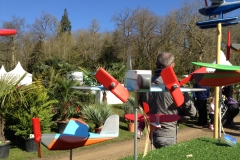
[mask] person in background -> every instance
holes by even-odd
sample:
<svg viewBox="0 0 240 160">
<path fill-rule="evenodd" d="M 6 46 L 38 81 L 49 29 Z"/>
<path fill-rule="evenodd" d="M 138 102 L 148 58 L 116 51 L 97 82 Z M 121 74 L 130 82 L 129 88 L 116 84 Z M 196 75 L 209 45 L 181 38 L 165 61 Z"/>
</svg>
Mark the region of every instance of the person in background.
<svg viewBox="0 0 240 160">
<path fill-rule="evenodd" d="M 194 88 L 205 88 L 206 90 L 207 91 L 198 92 L 194 92 L 195 96 L 194 95 L 195 99 L 198 109 L 198 115 L 199 113 L 198 120 L 198 124 L 199 126 L 208 127 L 207 109 L 207 103 L 208 99 L 210 96 L 210 88 L 207 86 L 202 86 L 198 83 L 196 82 L 194 86 Z"/>
<path fill-rule="evenodd" d="M 224 86 L 222 89 L 222 93 L 225 97 L 226 98 L 224 102 L 228 107 L 228 110 L 229 114 L 228 119 L 226 123 L 226 126 L 235 127 L 236 127 L 234 122 L 234 118 L 239 112 L 238 102 L 233 98 L 233 96 L 234 90 L 232 85 L 227 85 L 229 86 Z"/>
<path fill-rule="evenodd" d="M 190 117 L 194 117 L 196 114 L 196 109 L 191 99 L 188 94 L 189 93 L 184 92 L 184 102 L 180 108 L 178 108 L 175 104 L 173 100 L 173 98 L 169 92 L 142 92 L 140 93 L 139 94 L 139 104 L 143 104 L 143 102 L 147 103 L 149 106 L 149 113 L 152 114 L 179 114 L 180 109 L 181 111 L 181 115 L 189 116 Z M 161 128 L 153 131 L 153 144 L 156 149 L 171 145 L 176 143 L 177 129 L 177 121 L 173 121 L 175 122 L 161 122 Z M 157 68 L 154 74 L 151 79 L 151 85 L 154 86 L 159 86 L 164 85 L 164 83 L 160 74 L 162 70 L 163 69 L 170 66 L 174 68 L 175 65 L 174 60 L 174 56 L 170 53 L 164 52 L 162 53 L 161 53 L 157 56 L 156 67 Z"/>
<path fill-rule="evenodd" d="M 210 97 L 209 101 L 210 100 L 209 108 L 208 106 L 208 108 L 210 121 L 209 124 L 209 128 L 210 130 L 214 130 L 213 123 L 214 125 L 214 111 L 215 103 L 214 105 L 215 99 L 216 98 Z"/>
</svg>

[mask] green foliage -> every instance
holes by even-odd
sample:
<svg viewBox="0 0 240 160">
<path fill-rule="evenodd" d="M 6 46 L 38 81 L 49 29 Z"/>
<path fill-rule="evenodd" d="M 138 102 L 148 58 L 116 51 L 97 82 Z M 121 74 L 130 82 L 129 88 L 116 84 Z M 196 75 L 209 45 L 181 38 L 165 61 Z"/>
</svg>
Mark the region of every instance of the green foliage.
<svg viewBox="0 0 240 160">
<path fill-rule="evenodd" d="M 95 124 L 95 128 L 97 128 L 102 127 L 104 123 L 109 116 L 113 114 L 112 108 L 108 105 L 105 103 L 101 104 L 99 103 L 97 104 L 91 104 L 87 106 L 84 106 L 81 111 L 83 117 L 86 121 L 91 122 Z"/>
<path fill-rule="evenodd" d="M 51 128 L 54 122 L 51 121 L 54 114 L 52 112 L 52 108 L 53 104 L 58 102 L 55 100 L 50 100 L 47 90 L 41 85 L 41 82 L 36 82 L 28 86 L 25 87 L 30 89 L 26 90 L 25 90 L 23 94 L 24 96 L 19 102 L 15 103 L 15 107 L 9 112 L 9 116 L 8 120 L 12 121 L 8 128 L 15 132 L 15 136 L 20 136 L 26 138 L 28 138 L 29 134 L 33 134 L 32 123 L 32 117 L 36 117 L 40 118 L 41 126 L 41 131 L 44 133 L 49 133 Z"/>
<path fill-rule="evenodd" d="M 135 103 L 135 99 L 132 97 L 130 97 L 127 102 L 123 105 L 123 109 L 125 114 L 133 114 L 134 113 Z"/>
<path fill-rule="evenodd" d="M 109 64 L 109 68 L 107 70 L 112 76 L 120 82 L 123 83 L 124 81 L 124 77 L 126 73 L 126 67 L 125 63 L 119 62 L 117 63 L 113 63 Z"/>
<path fill-rule="evenodd" d="M 59 34 L 66 32 L 71 33 L 71 29 L 72 29 L 71 23 L 68 18 L 68 13 L 66 7 L 64 10 L 64 13 L 60 22 Z"/>
<path fill-rule="evenodd" d="M 27 67 L 27 71 L 30 73 L 34 72 L 33 71 L 33 66 L 42 62 L 43 57 L 44 59 L 43 53 L 44 55 L 43 47 L 43 43 L 41 39 L 35 44 L 35 45 L 33 50 L 30 56 L 29 57 L 29 62 Z"/>
<path fill-rule="evenodd" d="M 105 40 L 101 50 L 101 53 L 99 58 L 98 61 L 101 65 L 101 66 L 105 66 L 107 70 L 110 66 L 112 63 L 116 63 L 122 61 L 118 58 L 118 54 L 117 50 L 115 50 L 114 46 L 115 44 L 110 43 L 106 40 Z"/>
<path fill-rule="evenodd" d="M 79 69 L 82 73 L 83 71 L 83 82 L 84 80 L 83 85 L 92 86 L 97 85 L 97 81 L 95 77 L 95 73 L 88 70 L 82 67 L 79 67 Z"/>
<path fill-rule="evenodd" d="M 8 113 L 10 113 L 12 108 L 15 107 L 15 103 L 19 102 L 23 97 L 22 93 L 22 89 L 24 90 L 22 86 L 19 86 L 20 81 L 27 75 L 25 74 L 21 77 L 20 78 L 13 75 L 7 75 L 1 76 L 0 83 L 0 140 L 3 144 L 5 142 L 5 138 L 4 129 L 6 127 L 5 124 L 5 120 L 7 116 Z"/>
<path fill-rule="evenodd" d="M 78 113 L 83 103 L 87 103 L 87 104 L 91 102 L 92 98 L 91 92 L 72 89 L 73 86 L 80 86 L 79 81 L 72 80 L 67 78 L 67 74 L 68 74 L 74 70 L 75 70 L 75 66 L 68 63 L 57 58 L 51 58 L 51 59 L 46 60 L 44 65 L 38 65 L 36 68 L 36 73 L 40 73 L 38 74 L 43 80 L 43 84 L 47 89 L 48 87 L 48 92 L 51 98 L 54 99 L 58 100 L 58 103 L 54 105 L 54 110 L 53 110 L 56 115 L 54 118 L 59 121 L 68 121 L 68 119 L 74 117 L 78 117 Z"/>
<path fill-rule="evenodd" d="M 135 112 L 134 113 L 135 109 L 135 98 L 131 97 L 130 97 L 126 103 L 121 107 L 123 107 L 124 115 L 127 114 L 134 114 Z M 128 120 L 128 123 L 135 123 L 132 121 Z"/>
<path fill-rule="evenodd" d="M 224 140 L 221 140 L 221 143 L 219 144 L 217 139 L 209 138 L 197 138 L 199 139 L 195 139 L 170 146 L 160 149 L 151 151 L 142 159 L 158 159 L 171 160 L 175 159 L 180 160 L 184 160 L 189 158 L 194 160 L 205 159 L 218 160 L 235 159 L 239 159 L 240 148 L 240 144 L 236 144 L 238 145 L 236 147 L 232 147 L 228 146 Z M 131 157 L 124 158 L 121 160 L 128 160 L 133 159 L 132 155 Z M 143 153 L 137 156 L 142 158 Z"/>
<path fill-rule="evenodd" d="M 71 88 L 74 86 L 78 86 L 80 82 L 72 80 L 65 78 L 67 77 L 63 77 L 58 79 L 57 78 L 54 90 L 54 96 L 58 101 L 58 102 L 54 107 L 57 113 L 58 119 L 60 121 L 68 121 L 68 119 L 73 117 L 77 115 L 78 114 L 76 108 L 77 107 L 79 107 L 83 104 L 79 101 L 79 97 L 82 95 L 82 91 Z"/>
</svg>

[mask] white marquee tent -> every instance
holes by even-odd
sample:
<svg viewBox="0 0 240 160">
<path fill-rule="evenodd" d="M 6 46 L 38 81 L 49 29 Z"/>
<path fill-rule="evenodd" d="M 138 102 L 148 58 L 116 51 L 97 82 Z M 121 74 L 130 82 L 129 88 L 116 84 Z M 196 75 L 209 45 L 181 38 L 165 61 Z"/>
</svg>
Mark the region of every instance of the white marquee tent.
<svg viewBox="0 0 240 160">
<path fill-rule="evenodd" d="M 8 73 L 6 71 L 3 65 L 0 70 L 0 76 L 3 76 Z"/>
<path fill-rule="evenodd" d="M 24 77 L 20 83 L 22 85 L 28 85 L 32 83 L 32 74 L 26 72 L 21 65 L 20 62 L 18 62 L 15 68 L 12 70 L 8 72 L 7 73 L 3 66 L 2 67 L 0 71 L 0 75 L 4 74 L 4 70 L 6 73 L 6 74 L 11 75 L 13 75 L 20 78 L 21 77 L 26 73 L 27 73 L 25 77 Z"/>
</svg>

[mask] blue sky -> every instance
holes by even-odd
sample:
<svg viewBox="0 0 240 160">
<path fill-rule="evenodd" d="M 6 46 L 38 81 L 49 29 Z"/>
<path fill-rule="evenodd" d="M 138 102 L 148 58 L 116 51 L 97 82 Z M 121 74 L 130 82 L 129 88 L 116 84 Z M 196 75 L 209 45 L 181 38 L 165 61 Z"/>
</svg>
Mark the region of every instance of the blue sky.
<svg viewBox="0 0 240 160">
<path fill-rule="evenodd" d="M 48 13 L 56 17 L 60 21 L 63 14 L 65 7 L 69 15 L 69 19 L 71 23 L 72 27 L 72 31 L 79 29 L 87 29 L 91 23 L 92 19 L 94 18 L 98 20 L 102 31 L 108 31 L 114 29 L 114 23 L 110 21 L 114 14 L 118 13 L 122 11 L 126 8 L 136 9 L 138 7 L 144 8 L 147 7 L 157 15 L 165 15 L 171 11 L 177 9 L 181 8 L 182 2 L 184 0 L 1 0 L 0 3 L 1 8 L 0 11 L 0 24 L 4 21 L 11 21 L 13 16 L 21 18 L 25 18 L 27 24 L 31 24 L 34 23 L 35 19 L 40 17 L 43 13 Z M 227 1 L 233 1 L 229 0 Z"/>
</svg>

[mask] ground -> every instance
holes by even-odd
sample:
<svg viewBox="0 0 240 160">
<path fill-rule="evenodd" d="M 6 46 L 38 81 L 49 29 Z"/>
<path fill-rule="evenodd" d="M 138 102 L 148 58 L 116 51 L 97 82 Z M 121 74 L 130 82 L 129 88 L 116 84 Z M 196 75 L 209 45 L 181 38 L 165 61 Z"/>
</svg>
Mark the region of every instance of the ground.
<svg viewBox="0 0 240 160">
<path fill-rule="evenodd" d="M 131 140 L 123 141 L 119 142 L 111 143 L 97 147 L 85 149 L 83 150 L 74 150 L 73 153 L 73 160 L 105 160 L 116 160 L 130 155 L 134 155 L 134 141 L 133 139 Z M 213 137 L 214 133 L 215 132 L 211 131 L 207 128 L 203 128 L 199 126 L 197 126 L 193 124 L 187 123 L 187 127 L 184 128 L 180 130 L 179 131 L 177 138 L 177 143 L 200 137 Z M 240 125 L 240 115 L 238 115 L 235 119 L 236 125 L 238 128 L 233 129 L 228 128 L 224 128 L 225 133 L 229 134 L 236 138 L 237 139 L 237 143 L 240 143 L 240 129 L 239 131 Z M 69 154 L 65 154 L 49 157 L 45 157 L 44 159 L 44 154 L 42 160 L 56 160 L 54 159 L 61 160 L 69 160 Z M 146 140 L 144 136 L 143 138 L 137 141 L 137 145 L 138 145 L 137 149 L 138 153 L 139 153 L 143 152 Z M 151 149 L 149 144 L 149 150 Z"/>
</svg>

